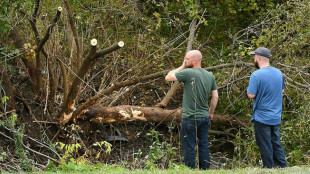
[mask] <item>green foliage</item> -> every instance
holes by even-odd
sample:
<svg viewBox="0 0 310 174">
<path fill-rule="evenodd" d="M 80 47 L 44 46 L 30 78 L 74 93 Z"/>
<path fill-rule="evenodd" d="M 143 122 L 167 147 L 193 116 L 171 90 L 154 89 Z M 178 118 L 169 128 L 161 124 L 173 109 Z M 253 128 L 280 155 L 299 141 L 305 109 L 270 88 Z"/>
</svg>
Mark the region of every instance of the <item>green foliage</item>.
<svg viewBox="0 0 310 174">
<path fill-rule="evenodd" d="M 34 0 L 3 0 L 1 1 L 0 18 L 0 34 L 3 35 L 7 35 L 10 30 L 12 25 L 14 25 L 16 21 L 11 19 L 14 17 L 16 11 L 23 9 L 27 12 L 33 4 L 34 2 Z"/>
<path fill-rule="evenodd" d="M 164 167 L 162 168 L 174 166 L 173 165 L 173 159 L 170 158 L 173 157 L 177 154 L 176 153 L 177 148 L 172 146 L 173 145 L 165 141 L 163 142 L 160 141 L 159 136 L 160 136 L 159 132 L 153 129 L 152 128 L 151 132 L 147 133 L 148 139 L 151 142 L 153 142 L 151 146 L 149 146 L 150 150 L 148 156 L 148 158 L 146 162 L 146 167 L 150 169 L 158 167 Z"/>
<path fill-rule="evenodd" d="M 300 113 L 295 115 L 294 119 L 290 120 L 291 121 L 286 121 L 282 128 L 282 144 L 284 145 L 288 162 L 292 165 L 300 165 L 309 164 L 310 162 L 310 152 L 308 147 L 310 147 L 309 135 L 310 129 L 310 123 L 309 114 L 308 112 L 306 116 L 302 113 Z"/>
<path fill-rule="evenodd" d="M 76 153 L 79 148 L 81 148 L 81 145 L 77 143 L 75 144 L 65 144 L 61 142 L 56 142 L 55 145 L 60 147 L 60 149 L 64 151 L 64 154 L 61 159 L 60 162 L 62 165 L 66 165 L 68 163 L 66 163 L 68 159 L 69 159 L 71 163 L 74 162 L 76 162 L 74 158 L 71 158 L 74 152 Z"/>
<path fill-rule="evenodd" d="M 28 150 L 25 147 L 23 140 L 24 134 L 23 136 L 24 128 L 22 125 L 17 125 L 17 121 L 18 117 L 16 113 L 11 113 L 10 115 L 6 115 L 2 117 L 0 117 L 1 118 L 0 123 L 0 131 L 5 130 L 9 131 L 14 140 L 14 145 L 15 150 L 14 152 L 16 156 L 16 163 L 18 163 L 23 170 L 27 171 L 31 171 L 31 164 L 29 160 L 30 155 Z M 7 162 L 11 157 L 4 151 L 2 151 L 0 155 L 0 161 L 3 162 Z"/>
<path fill-rule="evenodd" d="M 56 167 L 54 163 L 50 163 L 48 167 L 49 171 L 55 171 L 60 169 L 64 171 L 89 171 L 91 167 L 89 164 L 92 162 L 86 157 L 90 156 L 90 153 L 89 148 L 86 149 L 83 155 L 79 155 L 78 150 L 82 148 L 80 144 L 79 143 L 71 144 L 65 144 L 61 142 L 56 142 L 55 144 L 64 153 L 60 160 L 60 165 Z M 100 158 L 99 157 L 102 152 L 109 154 L 111 151 L 111 144 L 105 141 L 100 141 L 102 142 L 96 142 L 91 146 L 97 146 L 101 149 L 96 153 L 96 159 Z"/>
<path fill-rule="evenodd" d="M 11 114 L 10 118 L 10 122 L 9 126 L 12 128 L 14 128 L 15 124 L 16 125 L 17 116 L 14 112 L 13 114 Z"/>
<path fill-rule="evenodd" d="M 0 162 L 4 162 L 5 161 L 7 157 L 7 153 L 6 152 L 2 152 L 0 155 Z"/>
<path fill-rule="evenodd" d="M 96 164 L 94 165 L 89 165 L 77 167 L 72 166 L 69 168 L 61 170 L 47 170 L 47 172 L 35 172 L 38 173 L 56 173 L 54 172 L 61 173 L 79 173 L 83 172 L 84 173 L 94 174 L 103 173 L 101 174 L 108 173 L 113 173 L 117 174 L 117 173 L 140 174 L 148 174 L 152 173 L 169 174 L 201 174 L 206 173 L 206 171 L 202 171 L 197 169 L 195 170 L 190 169 L 187 167 L 182 165 L 178 165 L 173 168 L 167 170 L 163 170 L 154 168 L 155 169 L 133 170 L 129 170 L 125 168 L 112 165 L 108 165 Z M 266 169 L 249 167 L 245 168 L 241 168 L 230 170 L 226 170 L 212 169 L 208 170 L 207 173 L 214 174 L 231 174 L 229 173 L 240 174 L 248 173 L 255 174 L 260 174 L 264 173 L 273 174 L 277 174 L 282 173 L 280 174 L 302 173 L 310 173 L 310 169 L 307 165 L 302 167 L 293 167 L 282 169 Z"/>
<path fill-rule="evenodd" d="M 241 60 L 247 62 L 253 62 L 252 58 L 247 53 L 259 46 L 275 47 L 272 62 L 275 66 L 279 63 L 301 67 L 303 71 L 309 66 L 309 16 L 310 8 L 309 1 L 261 0 L 240 1 L 236 0 L 221 0 L 201 1 L 199 9 L 197 5 L 198 1 L 190 0 L 177 1 L 155 0 L 124 1 L 120 0 L 90 1 L 86 0 L 69 0 L 74 16 L 74 22 L 77 27 L 83 55 L 87 54 L 90 39 L 98 38 L 98 51 L 121 40 L 125 42 L 124 48 L 99 60 L 85 80 L 90 85 L 97 89 L 106 87 L 112 82 L 125 80 L 134 77 L 145 75 L 178 66 L 182 63 L 189 26 L 193 18 L 201 18 L 192 48 L 201 50 L 204 56 L 203 67 Z M 308 156 L 309 139 L 306 135 L 309 130 L 309 119 L 305 113 L 310 107 L 304 104 L 309 102 L 309 94 L 295 87 L 292 83 L 285 91 L 283 114 L 284 124 L 283 141 L 290 164 L 306 164 L 309 160 Z M 14 26 L 18 27 L 27 44 L 25 50 L 14 51 L 9 45 L 6 52 L 1 51 L 3 58 L 13 60 L 5 66 L 9 72 L 21 62 L 17 55 L 25 53 L 26 59 L 34 62 L 33 50 L 36 40 L 27 19 L 33 12 L 35 0 L 3 0 L 0 12 L 0 33 L 5 45 L 8 31 Z M 220 101 L 216 112 L 250 118 L 252 101 L 246 98 L 247 77 L 245 79 L 232 84 L 220 94 Z M 71 34 L 68 29 L 68 18 L 64 12 L 45 46 L 52 63 L 56 64 L 56 57 L 63 57 L 65 63 L 70 66 L 72 62 L 71 56 L 74 52 L 72 45 Z M 158 131 L 153 130 L 147 135 L 151 144 L 147 162 L 147 168 L 154 168 L 159 166 L 163 168 L 173 167 L 177 150 L 171 143 L 172 133 L 169 140 L 163 140 Z M 235 158 L 237 166 L 254 165 L 259 165 L 259 154 L 253 138 L 253 130 L 250 128 L 240 129 L 236 139 L 231 141 L 235 144 Z M 62 167 L 66 170 L 87 170 L 87 156 L 91 153 L 86 150 L 82 156 L 77 152 L 83 150 L 79 143 L 68 144 L 57 144 L 64 152 Z M 47 27 L 55 15 L 55 9 L 63 4 L 62 0 L 48 1 L 43 1 L 37 19 L 37 27 L 41 36 L 46 32 Z M 18 156 L 24 160 L 28 154 L 22 146 L 22 128 L 17 129 L 17 115 L 10 115 L 5 122 L 0 114 L 0 125 L 7 125 L 16 131 L 16 143 Z M 234 80 L 233 73 L 239 68 L 213 71 L 219 85 L 227 79 Z M 282 68 L 292 77 L 295 82 L 309 82 L 309 77 L 305 75 L 299 70 L 292 70 L 292 68 Z M 99 152 L 95 154 L 98 159 L 104 153 L 108 154 L 111 150 L 110 144 L 103 142 L 96 142 L 91 146 L 98 146 Z M 80 104 L 95 93 L 85 87 L 76 104 Z M 142 151 L 136 153 L 135 160 L 138 166 L 143 166 Z M 80 137 L 72 131 L 67 134 L 68 139 L 78 142 Z M 98 82 L 102 82 L 103 73 L 107 74 L 108 78 L 102 87 Z M 157 87 L 162 91 L 168 91 L 169 85 Z M 147 106 L 147 101 L 138 98 L 141 106 Z M 241 76 L 247 76 L 254 70 L 249 68 Z M 59 68 L 53 65 L 52 69 L 59 75 Z M 19 68 L 20 74 L 26 76 L 24 68 Z M 20 14 L 18 10 L 23 10 L 26 16 Z M 61 90 L 57 90 L 57 96 L 61 96 Z M 297 125 L 303 127 L 299 133 Z M 3 96 L 2 103 L 8 99 Z M 11 76 L 17 81 L 15 74 Z M 70 78 L 72 73 L 67 73 Z M 125 100 L 121 102 L 127 104 Z"/>
<path fill-rule="evenodd" d="M 106 153 L 110 154 L 112 145 L 109 143 L 105 141 L 100 141 L 102 142 L 97 142 L 92 145 L 94 146 L 98 146 L 100 147 L 100 151 L 97 153 L 96 158 L 99 158 L 102 151 L 104 151 Z"/>
<path fill-rule="evenodd" d="M 5 102 L 10 99 L 9 98 L 8 96 L 4 96 L 3 98 L 2 96 L 2 104 L 7 103 Z"/>
<path fill-rule="evenodd" d="M 232 142 L 233 143 L 235 147 L 234 151 L 235 153 L 234 157 L 234 161 L 231 165 L 232 168 L 239 167 L 253 166 L 257 166 L 261 165 L 260 162 L 260 154 L 259 149 L 255 143 L 255 139 L 253 127 L 248 127 L 250 128 L 245 128 L 239 129 L 239 130 L 236 137 Z"/>
<path fill-rule="evenodd" d="M 28 150 L 25 149 L 23 142 L 23 127 L 19 127 L 14 135 L 15 144 L 16 148 L 15 153 L 19 158 L 20 156 L 21 161 L 20 165 L 23 169 L 27 171 L 31 171 L 31 165 L 29 159 L 28 161 L 28 156 L 30 155 Z"/>
</svg>

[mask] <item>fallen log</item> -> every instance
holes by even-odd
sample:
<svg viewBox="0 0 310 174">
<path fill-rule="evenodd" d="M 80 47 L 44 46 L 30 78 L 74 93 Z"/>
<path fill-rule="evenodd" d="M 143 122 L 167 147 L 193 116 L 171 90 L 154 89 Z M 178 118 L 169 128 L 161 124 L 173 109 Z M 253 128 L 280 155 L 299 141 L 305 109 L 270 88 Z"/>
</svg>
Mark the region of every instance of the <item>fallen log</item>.
<svg viewBox="0 0 310 174">
<path fill-rule="evenodd" d="M 125 105 L 119 106 L 110 107 L 106 107 L 98 105 L 94 105 L 87 110 L 84 114 L 73 120 L 76 122 L 78 118 L 85 117 L 91 121 L 97 123 L 109 123 L 121 121 L 137 121 L 154 122 L 159 124 L 168 122 L 175 121 L 179 124 L 181 122 L 182 112 L 182 108 L 179 108 L 172 110 L 163 109 L 158 107 L 145 107 Z M 212 123 L 221 125 L 242 126 L 242 127 L 247 125 L 249 121 L 241 121 L 234 117 L 220 114 L 215 114 Z"/>
</svg>

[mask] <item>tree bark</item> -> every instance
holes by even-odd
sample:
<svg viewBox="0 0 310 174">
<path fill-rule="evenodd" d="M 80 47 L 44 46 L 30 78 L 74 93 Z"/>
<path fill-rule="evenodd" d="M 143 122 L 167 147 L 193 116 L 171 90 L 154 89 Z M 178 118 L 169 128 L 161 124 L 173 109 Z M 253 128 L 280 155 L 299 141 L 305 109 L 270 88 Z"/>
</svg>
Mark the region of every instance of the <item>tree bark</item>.
<svg viewBox="0 0 310 174">
<path fill-rule="evenodd" d="M 27 59 L 24 53 L 23 56 L 21 56 L 23 62 L 30 78 L 31 86 L 34 92 L 37 86 L 35 72 L 35 66 L 32 60 L 27 60 Z M 14 27 L 10 32 L 10 38 L 14 39 L 13 40 L 14 45 L 20 50 L 24 50 L 24 46 L 26 42 L 25 41 L 19 33 L 19 31 Z"/>
<path fill-rule="evenodd" d="M 80 63 L 81 57 L 81 50 L 78 38 L 78 35 L 77 28 L 74 22 L 73 17 L 73 13 L 69 3 L 68 0 L 63 0 L 67 13 L 68 19 L 72 33 L 74 41 L 75 41 L 76 49 L 77 56 L 73 59 L 73 66 L 75 67 L 71 68 L 75 71 L 73 72 L 78 72 L 79 69 L 81 65 Z"/>
<path fill-rule="evenodd" d="M 61 124 L 62 123 L 71 118 L 74 106 L 75 106 L 75 101 L 78 95 L 79 89 L 80 91 L 80 86 L 82 82 L 82 80 L 88 71 L 93 61 L 93 59 L 96 53 L 97 43 L 93 44 L 92 43 L 88 54 L 84 60 L 82 65 L 77 75 L 74 79 L 71 87 L 67 97 L 64 97 L 67 99 L 64 102 L 63 108 L 59 116 Z"/>
<path fill-rule="evenodd" d="M 36 23 L 37 19 L 38 12 L 40 5 L 40 0 L 36 0 L 35 7 L 34 11 L 31 18 L 29 20 L 31 27 L 34 32 L 37 42 L 38 40 L 39 42 L 40 38 L 39 32 L 38 32 Z M 22 13 L 26 14 L 25 12 Z"/>
<path fill-rule="evenodd" d="M 63 100 L 64 102 L 67 101 L 68 91 L 69 91 L 68 89 L 68 85 L 67 74 L 66 69 L 63 62 L 59 60 L 58 60 L 61 71 L 63 87 Z"/>
<path fill-rule="evenodd" d="M 76 117 L 77 117 L 84 112 L 89 107 L 93 105 L 102 97 L 106 95 L 110 94 L 114 91 L 119 89 L 122 87 L 129 86 L 135 84 L 139 82 L 147 81 L 147 80 L 156 78 L 163 75 L 163 74 L 168 72 L 168 70 L 163 71 L 159 72 L 153 74 L 141 77 L 130 79 L 125 81 L 119 82 L 114 83 L 112 86 L 100 92 L 100 93 L 93 97 L 88 100 L 76 109 L 76 110 L 73 114 L 74 119 Z"/>
<path fill-rule="evenodd" d="M 140 121 L 160 123 L 165 123 L 173 121 L 180 123 L 182 116 L 182 108 L 178 108 L 173 110 L 168 110 L 156 107 L 145 107 L 125 105 L 112 107 L 104 107 L 99 105 L 95 105 L 89 109 L 85 114 L 86 117 L 93 122 L 98 123 L 110 123 L 120 121 Z M 230 116 L 218 114 L 215 114 L 212 123 L 223 125 L 240 126 L 244 126 L 245 123 L 234 118 Z"/>
<path fill-rule="evenodd" d="M 51 61 L 48 56 L 43 46 L 41 49 L 41 50 L 46 59 L 46 63 L 48 64 L 49 80 L 50 85 L 49 102 L 49 110 L 52 111 L 53 109 L 55 98 L 56 90 L 57 86 L 56 84 L 55 75 L 53 71 L 52 72 Z M 40 0 L 36 0 L 34 12 L 29 20 L 31 27 L 35 35 L 35 36 L 37 44 L 38 46 L 40 42 L 40 37 L 39 30 L 38 32 L 36 21 L 37 23 L 37 17 L 40 6 Z M 58 9 L 59 13 L 57 12 L 56 17 L 54 20 L 55 24 L 57 22 L 60 16 L 60 11 L 62 10 L 60 6 Z M 25 12 L 20 10 L 20 11 L 23 15 L 27 15 L 26 14 Z M 58 15 L 59 15 L 58 18 L 57 15 Z M 39 54 L 38 52 L 37 54 Z"/>
<path fill-rule="evenodd" d="M 36 56 L 36 74 L 37 92 L 39 92 L 41 90 L 42 86 L 42 65 L 40 55 L 41 50 L 42 50 L 44 45 L 48 40 L 52 31 L 53 28 L 56 24 L 60 17 L 62 9 L 63 8 L 59 7 L 58 6 L 56 15 L 52 23 L 48 28 L 46 32 L 44 37 L 40 40 L 36 49 L 35 48 Z M 46 63 L 48 63 L 47 61 Z"/>
<path fill-rule="evenodd" d="M 5 112 L 7 112 L 12 111 L 16 109 L 15 101 L 14 88 L 10 80 L 10 78 L 6 70 L 3 66 L 0 60 L 0 76 L 1 81 L 0 85 L 2 85 L 4 89 L 5 93 L 5 96 L 8 97 L 8 100 L 6 100 L 7 104 L 8 104 Z"/>
<path fill-rule="evenodd" d="M 93 39 L 92 41 L 92 45 L 89 52 L 87 56 L 83 62 L 81 68 L 79 69 L 78 76 L 74 78 L 72 85 L 68 94 L 67 99 L 64 104 L 62 111 L 61 111 L 59 116 L 60 120 L 60 123 L 64 124 L 68 122 L 71 119 L 76 98 L 80 89 L 80 86 L 86 74 L 89 70 L 91 66 L 97 59 L 97 58 L 102 57 L 107 54 L 112 52 L 124 46 L 124 43 L 121 41 L 116 44 L 101 51 L 97 52 L 96 53 L 97 40 Z"/>
</svg>

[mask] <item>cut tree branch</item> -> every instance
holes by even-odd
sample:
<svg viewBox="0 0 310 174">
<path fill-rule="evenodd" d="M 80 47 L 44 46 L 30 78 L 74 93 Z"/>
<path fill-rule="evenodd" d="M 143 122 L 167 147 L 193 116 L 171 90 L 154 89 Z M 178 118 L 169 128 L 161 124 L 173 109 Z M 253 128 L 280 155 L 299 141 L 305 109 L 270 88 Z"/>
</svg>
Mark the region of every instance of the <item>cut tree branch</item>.
<svg viewBox="0 0 310 174">
<path fill-rule="evenodd" d="M 49 109 L 50 111 L 53 110 L 54 103 L 55 99 L 56 87 L 58 85 L 54 84 L 56 83 L 54 72 L 52 71 L 50 59 L 49 59 L 48 55 L 45 50 L 43 46 L 41 50 L 46 59 L 46 63 L 48 64 L 49 77 L 50 87 L 49 99 Z M 40 42 L 40 35 L 38 31 L 36 23 L 37 19 L 38 12 L 40 5 L 40 0 L 37 0 L 35 6 L 34 12 L 32 16 L 29 20 L 31 27 L 35 35 L 37 43 L 38 46 Z M 24 11 L 20 10 L 20 11 L 23 15 L 27 15 L 26 14 Z M 38 52 L 37 54 L 39 54 Z M 56 15 L 57 17 L 57 14 Z"/>
<path fill-rule="evenodd" d="M 40 39 L 39 32 L 38 32 L 36 24 L 37 20 L 38 11 L 40 6 L 40 0 L 37 0 L 35 4 L 35 8 L 31 18 L 29 20 L 31 27 L 35 34 L 36 40 L 39 40 Z"/>
<path fill-rule="evenodd" d="M 50 36 L 50 35 L 52 32 L 53 27 L 55 26 L 59 19 L 61 14 L 62 8 L 63 7 L 59 7 L 58 6 L 57 11 L 55 18 L 54 18 L 52 23 L 48 28 L 45 35 L 40 41 L 36 49 L 36 52 L 39 53 L 43 47 L 45 43 L 46 43 Z"/>
<path fill-rule="evenodd" d="M 41 62 L 40 53 L 43 48 L 44 44 L 48 41 L 49 38 L 53 28 L 56 24 L 60 17 L 62 9 L 62 7 L 59 7 L 58 6 L 56 15 L 52 23 L 48 28 L 44 37 L 40 40 L 36 49 L 35 48 L 36 56 L 36 78 L 37 88 L 37 92 L 41 90 L 42 80 L 42 66 Z"/>
<path fill-rule="evenodd" d="M 68 122 L 71 119 L 76 98 L 80 89 L 80 86 L 86 74 L 90 68 L 90 66 L 98 59 L 96 58 L 102 57 L 107 54 L 112 52 L 124 46 L 124 42 L 121 41 L 116 44 L 109 47 L 101 51 L 97 52 L 96 51 L 97 41 L 98 40 L 94 39 L 91 42 L 91 47 L 89 53 L 83 62 L 81 68 L 79 69 L 78 76 L 75 77 L 67 97 L 67 99 L 64 104 L 63 109 L 60 114 L 59 116 L 60 120 L 60 123 L 64 124 Z"/>
<path fill-rule="evenodd" d="M 123 47 L 124 46 L 124 42 L 121 41 L 107 48 L 97 52 L 94 57 L 95 58 L 99 58 L 104 56 L 118 49 Z"/>
</svg>

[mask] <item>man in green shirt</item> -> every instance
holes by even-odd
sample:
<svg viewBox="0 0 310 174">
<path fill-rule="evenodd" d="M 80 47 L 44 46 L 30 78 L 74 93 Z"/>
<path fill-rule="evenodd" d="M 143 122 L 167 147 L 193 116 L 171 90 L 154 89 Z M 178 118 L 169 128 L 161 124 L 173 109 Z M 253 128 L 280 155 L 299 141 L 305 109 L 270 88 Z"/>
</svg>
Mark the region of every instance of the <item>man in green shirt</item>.
<svg viewBox="0 0 310 174">
<path fill-rule="evenodd" d="M 218 100 L 218 95 L 216 83 L 213 74 L 201 68 L 202 53 L 197 50 L 190 50 L 186 55 L 182 65 L 178 68 L 169 72 L 165 78 L 166 81 L 178 81 L 184 83 L 184 88 L 182 105 L 183 109 L 181 128 L 181 136 L 182 146 L 184 150 L 184 162 L 188 167 L 195 168 L 195 158 L 196 154 L 195 147 L 197 141 L 198 145 L 199 169 L 208 169 L 210 165 L 210 160 L 208 136 L 208 131 L 210 120 L 212 120 Z M 212 98 L 209 108 L 208 102 L 210 93 Z"/>
</svg>

